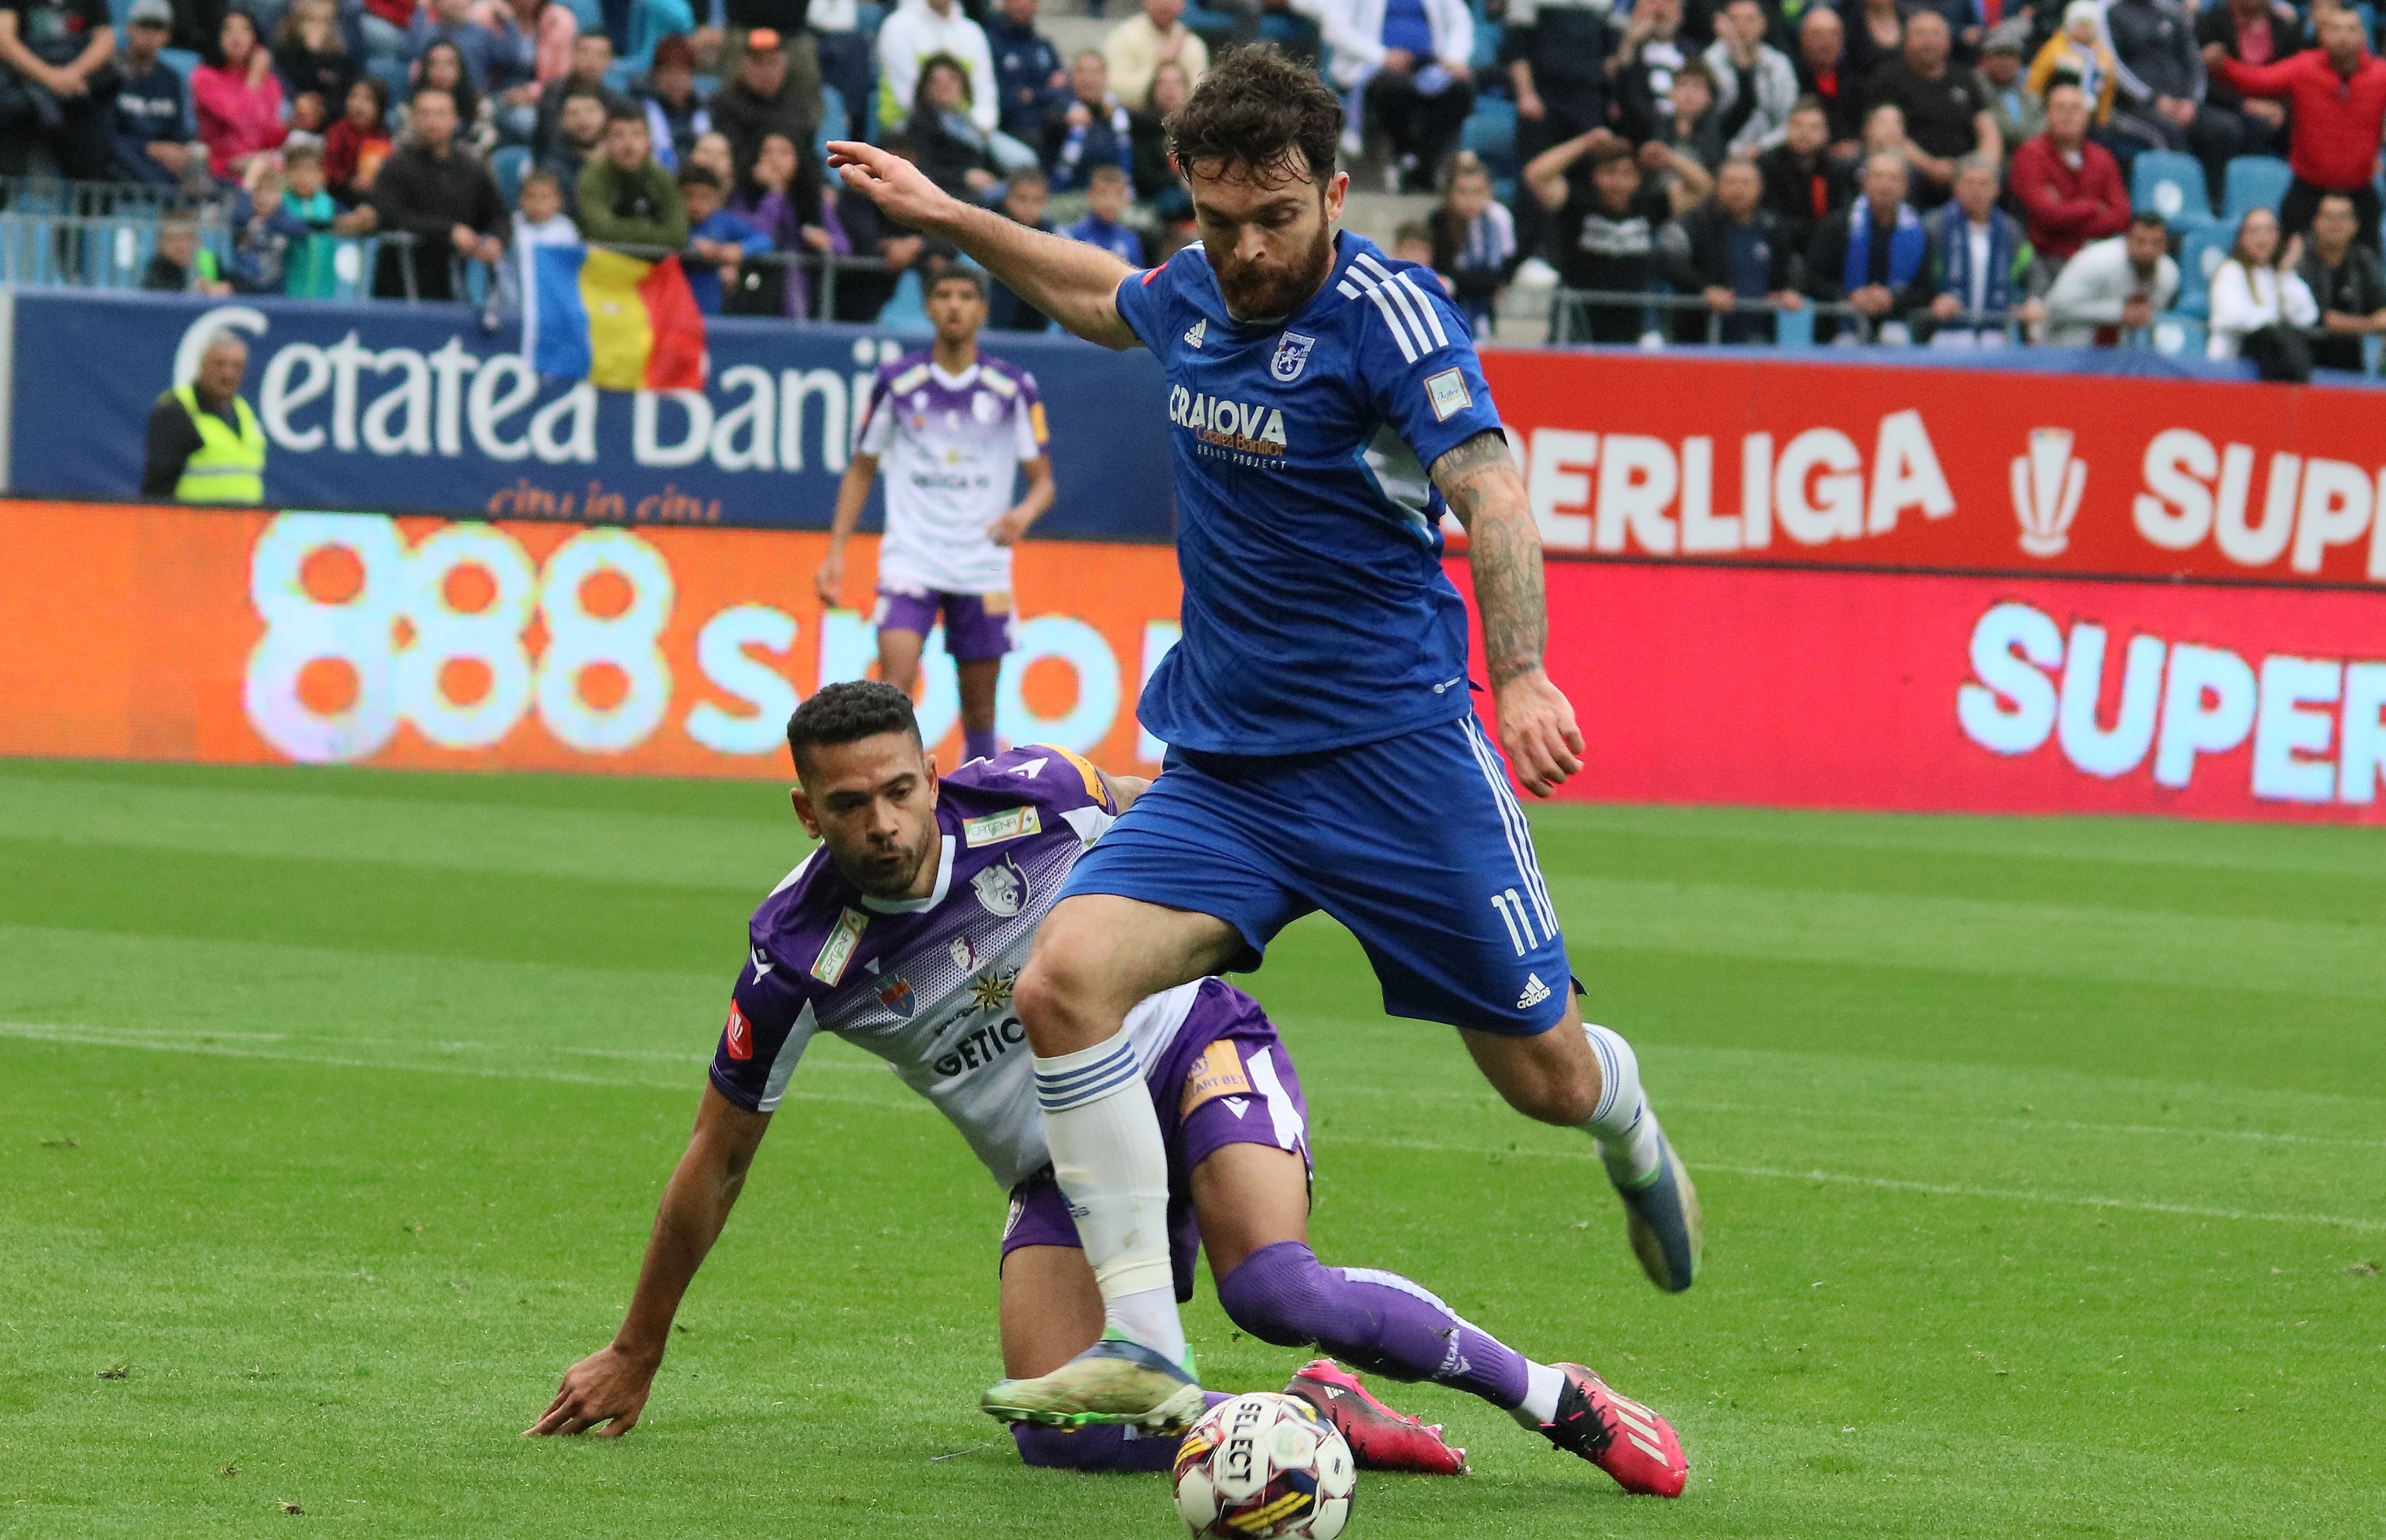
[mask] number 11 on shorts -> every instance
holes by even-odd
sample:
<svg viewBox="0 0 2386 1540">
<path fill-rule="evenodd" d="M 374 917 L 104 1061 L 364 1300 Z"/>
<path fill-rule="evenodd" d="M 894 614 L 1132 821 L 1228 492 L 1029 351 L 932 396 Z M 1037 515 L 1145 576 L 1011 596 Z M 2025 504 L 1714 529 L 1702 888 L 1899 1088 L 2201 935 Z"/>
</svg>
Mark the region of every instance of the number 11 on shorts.
<svg viewBox="0 0 2386 1540">
<path fill-rule="evenodd" d="M 1495 894 L 1490 898 L 1491 905 L 1503 920 L 1518 957 L 1525 956 L 1538 945 L 1527 906 L 1513 887 Z"/>
</svg>

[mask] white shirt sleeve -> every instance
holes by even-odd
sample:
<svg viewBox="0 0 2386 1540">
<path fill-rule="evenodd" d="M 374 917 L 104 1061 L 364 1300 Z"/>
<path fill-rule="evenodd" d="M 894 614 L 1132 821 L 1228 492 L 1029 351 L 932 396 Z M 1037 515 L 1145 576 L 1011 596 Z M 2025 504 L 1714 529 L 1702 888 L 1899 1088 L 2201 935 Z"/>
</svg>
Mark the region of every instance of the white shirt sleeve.
<svg viewBox="0 0 2386 1540">
<path fill-rule="evenodd" d="M 2260 305 L 2246 269 L 2236 260 L 2224 261 L 2212 275 L 2209 303 L 2209 328 L 2216 342 L 2222 332 L 2239 337 L 2263 324 Z"/>
<path fill-rule="evenodd" d="M 1032 404 L 1023 397 L 1015 403 L 1011 414 L 1013 425 L 1016 453 L 1023 463 L 1039 459 L 1046 453 L 1044 445 L 1038 442 L 1032 417 Z"/>
<path fill-rule="evenodd" d="M 891 444 L 898 410 L 890 394 L 882 392 L 875 395 L 867 409 L 869 413 L 856 444 L 857 452 L 883 458 Z"/>
<path fill-rule="evenodd" d="M 2281 274 L 2281 307 L 2285 320 L 2298 326 L 2312 326 L 2318 322 L 2319 313 L 2316 299 L 2300 273 L 2288 271 Z"/>
</svg>

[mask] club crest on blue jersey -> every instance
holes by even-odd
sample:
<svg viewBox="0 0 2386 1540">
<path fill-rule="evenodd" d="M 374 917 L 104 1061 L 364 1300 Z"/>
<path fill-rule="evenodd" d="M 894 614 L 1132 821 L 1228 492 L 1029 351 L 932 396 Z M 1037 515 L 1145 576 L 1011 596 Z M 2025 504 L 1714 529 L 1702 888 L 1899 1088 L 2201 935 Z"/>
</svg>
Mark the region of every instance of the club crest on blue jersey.
<svg viewBox="0 0 2386 1540">
<path fill-rule="evenodd" d="M 1271 361 L 1270 371 L 1274 379 L 1282 383 L 1292 383 L 1300 377 L 1315 345 L 1315 338 L 1286 332 L 1280 338 L 1277 349 Z"/>
<path fill-rule="evenodd" d="M 1016 916 L 1032 892 L 1032 883 L 1011 859 L 1007 858 L 980 871 L 971 881 L 980 903 L 986 910 L 998 917 L 1007 919 Z"/>
<path fill-rule="evenodd" d="M 912 986 L 900 975 L 889 975 L 880 984 L 876 995 L 880 1003 L 900 1019 L 909 1020 L 916 1010 L 917 997 Z"/>
</svg>

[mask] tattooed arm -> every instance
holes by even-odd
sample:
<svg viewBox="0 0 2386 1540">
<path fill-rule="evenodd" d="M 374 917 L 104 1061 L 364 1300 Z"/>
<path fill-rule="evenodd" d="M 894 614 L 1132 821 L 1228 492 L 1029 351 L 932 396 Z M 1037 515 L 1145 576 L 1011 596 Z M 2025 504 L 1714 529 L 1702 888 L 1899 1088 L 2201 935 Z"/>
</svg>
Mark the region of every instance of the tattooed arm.
<svg viewBox="0 0 2386 1540">
<path fill-rule="evenodd" d="M 1485 638 L 1485 656 L 1503 747 L 1523 786 L 1542 797 L 1580 769 L 1584 742 L 1571 706 L 1543 670 L 1547 620 L 1539 541 L 1522 482 L 1502 433 L 1485 431 L 1442 455 L 1431 467 L 1431 478 L 1469 535 L 1470 560 Z"/>
</svg>

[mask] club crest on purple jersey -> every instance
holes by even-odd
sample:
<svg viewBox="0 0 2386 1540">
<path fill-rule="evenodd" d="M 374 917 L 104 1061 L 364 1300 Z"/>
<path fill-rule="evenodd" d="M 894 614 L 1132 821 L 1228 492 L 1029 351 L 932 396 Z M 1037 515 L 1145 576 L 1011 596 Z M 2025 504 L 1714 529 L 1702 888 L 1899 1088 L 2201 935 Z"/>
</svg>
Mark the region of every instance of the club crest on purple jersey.
<svg viewBox="0 0 2386 1540">
<path fill-rule="evenodd" d="M 972 883 L 979 901 L 988 912 L 1004 919 L 1015 917 L 1032 893 L 1032 887 L 1026 876 L 1011 858 L 1006 858 L 983 870 L 973 877 Z"/>
<path fill-rule="evenodd" d="M 908 1020 L 913 1015 L 918 1000 L 911 985 L 900 975 L 889 975 L 879 986 L 877 993 L 879 1002 L 899 1018 Z"/>
<path fill-rule="evenodd" d="M 1271 361 L 1270 371 L 1274 379 L 1282 383 L 1292 383 L 1300 378 L 1315 345 L 1315 338 L 1286 332 L 1280 338 L 1278 347 Z"/>
</svg>

